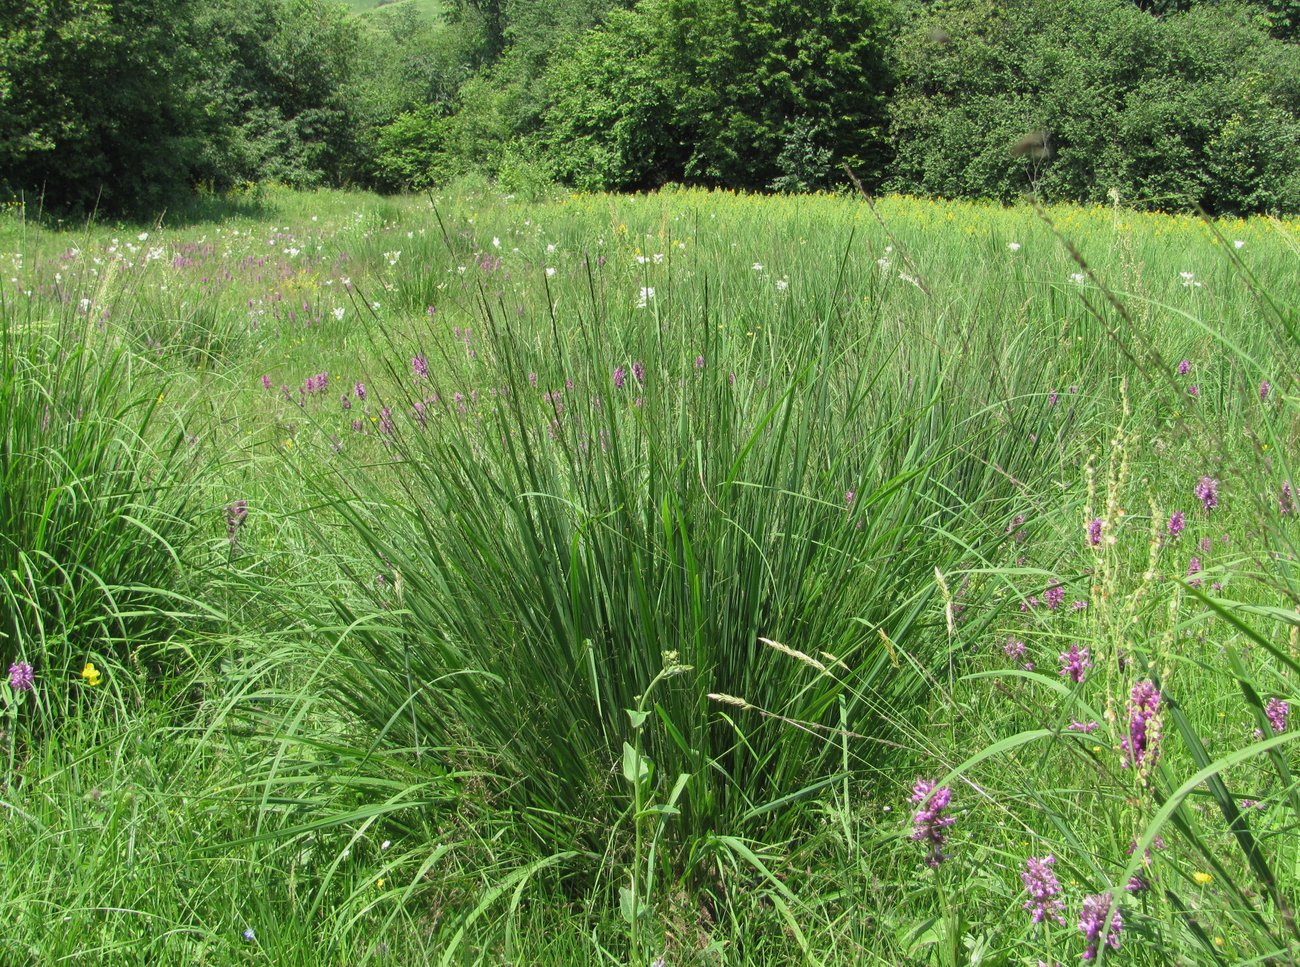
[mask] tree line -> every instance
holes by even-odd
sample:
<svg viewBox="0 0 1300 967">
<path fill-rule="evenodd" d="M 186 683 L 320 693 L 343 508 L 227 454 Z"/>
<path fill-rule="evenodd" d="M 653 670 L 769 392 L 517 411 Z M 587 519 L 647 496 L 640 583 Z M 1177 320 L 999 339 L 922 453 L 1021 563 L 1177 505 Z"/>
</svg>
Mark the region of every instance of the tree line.
<svg viewBox="0 0 1300 967">
<path fill-rule="evenodd" d="M 559 183 L 583 190 L 650 190 L 673 182 L 761 191 L 832 189 L 845 184 L 846 164 L 873 190 L 1009 200 L 1031 193 L 1049 200 L 1104 201 L 1115 194 L 1140 207 L 1238 213 L 1300 209 L 1300 0 L 1153 0 L 639 0 L 450 0 L 440 10 L 414 0 L 398 0 L 360 17 L 332 0 L 0 0 L 0 193 L 40 198 L 49 210 L 146 215 L 194 194 L 272 181 L 301 187 L 348 185 L 386 191 L 419 190 L 476 172 L 520 191 Z"/>
</svg>

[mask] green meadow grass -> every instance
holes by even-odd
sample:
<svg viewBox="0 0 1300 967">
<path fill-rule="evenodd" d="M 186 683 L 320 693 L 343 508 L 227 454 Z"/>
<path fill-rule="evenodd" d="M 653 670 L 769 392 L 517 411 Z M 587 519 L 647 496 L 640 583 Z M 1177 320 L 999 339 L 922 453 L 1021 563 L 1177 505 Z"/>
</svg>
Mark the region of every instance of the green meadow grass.
<svg viewBox="0 0 1300 967">
<path fill-rule="evenodd" d="M 1097 959 L 1133 963 L 1290 963 L 1296 956 L 1296 729 L 1273 726 L 1300 673 L 1295 560 L 1300 515 L 1282 485 L 1300 479 L 1296 221 L 1205 222 L 1108 208 L 1032 210 L 902 198 L 762 197 L 684 191 L 524 202 L 467 186 L 428 199 L 272 191 L 178 221 L 52 231 L 11 212 L 0 221 L 0 315 L 4 328 L 0 658 L 32 663 L 35 688 L 3 686 L 5 959 L 18 962 L 235 963 L 1038 964 L 1080 958 L 1083 899 L 1108 894 L 1123 912 L 1118 949 L 1101 944 Z M 918 778 L 952 790 L 937 868 L 913 836 Z M 1052 856 L 1062 915 L 1032 923 L 1021 876 L 1028 858 Z M 1132 762 L 1131 692 L 1147 680 L 1162 693 L 1148 757 Z M 1088 649 L 1082 682 L 1060 674 L 1070 648 Z M 1195 495 L 1202 477 L 1216 481 L 1217 503 Z"/>
</svg>

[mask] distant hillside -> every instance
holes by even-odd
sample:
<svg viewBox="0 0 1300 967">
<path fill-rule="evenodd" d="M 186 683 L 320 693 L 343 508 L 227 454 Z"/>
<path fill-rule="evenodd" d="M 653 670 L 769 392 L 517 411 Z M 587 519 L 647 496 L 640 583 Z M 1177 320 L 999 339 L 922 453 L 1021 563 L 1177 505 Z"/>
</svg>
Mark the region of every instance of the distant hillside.
<svg viewBox="0 0 1300 967">
<path fill-rule="evenodd" d="M 441 12 L 443 5 L 441 0 L 341 0 L 344 4 L 354 15 L 363 16 L 372 14 L 378 11 L 395 9 L 399 7 L 413 6 L 432 16 Z"/>
</svg>

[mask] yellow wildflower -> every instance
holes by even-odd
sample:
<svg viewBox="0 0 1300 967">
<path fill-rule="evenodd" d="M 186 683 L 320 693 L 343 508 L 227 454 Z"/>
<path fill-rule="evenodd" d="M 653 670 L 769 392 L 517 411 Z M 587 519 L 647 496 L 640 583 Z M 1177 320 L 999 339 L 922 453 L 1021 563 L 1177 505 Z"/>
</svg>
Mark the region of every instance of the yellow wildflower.
<svg viewBox="0 0 1300 967">
<path fill-rule="evenodd" d="M 87 662 L 84 667 L 81 673 L 81 677 L 86 680 L 90 686 L 95 686 L 99 684 L 101 680 L 101 673 L 92 662 Z"/>
<path fill-rule="evenodd" d="M 1209 873 L 1201 871 L 1197 871 L 1192 874 L 1193 880 L 1199 885 L 1203 886 L 1208 885 L 1213 882 L 1213 876 Z"/>
</svg>

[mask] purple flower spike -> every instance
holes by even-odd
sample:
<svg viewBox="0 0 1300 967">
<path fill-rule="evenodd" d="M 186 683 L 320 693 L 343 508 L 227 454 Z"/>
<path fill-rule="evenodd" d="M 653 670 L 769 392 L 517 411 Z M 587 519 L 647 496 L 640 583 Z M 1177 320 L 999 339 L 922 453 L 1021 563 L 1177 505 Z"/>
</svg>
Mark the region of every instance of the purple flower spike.
<svg viewBox="0 0 1300 967">
<path fill-rule="evenodd" d="M 1185 527 L 1185 514 L 1181 511 L 1176 511 L 1171 514 L 1168 524 L 1168 531 L 1171 537 L 1176 539 L 1183 531 Z"/>
<path fill-rule="evenodd" d="M 1123 767 L 1145 768 L 1153 765 L 1158 757 L 1161 734 L 1160 705 L 1160 694 L 1152 682 L 1148 680 L 1135 684 L 1131 691 L 1127 709 L 1129 721 L 1129 735 L 1120 743 L 1124 753 Z"/>
<path fill-rule="evenodd" d="M 358 400 L 363 401 L 366 399 L 367 391 L 364 383 L 357 382 L 354 388 L 354 392 Z"/>
<path fill-rule="evenodd" d="M 1065 595 L 1065 588 L 1060 585 L 1056 585 L 1047 589 L 1044 593 L 1044 602 L 1050 610 L 1057 610 L 1064 601 Z"/>
<path fill-rule="evenodd" d="M 1065 903 L 1060 899 L 1062 888 L 1051 868 L 1054 863 L 1054 856 L 1049 855 L 1042 858 L 1031 857 L 1027 859 L 1025 869 L 1020 876 L 1030 899 L 1023 904 L 1023 909 L 1031 912 L 1031 923 L 1038 924 L 1050 917 L 1062 925 L 1066 924 L 1062 911 Z"/>
<path fill-rule="evenodd" d="M 269 374 L 264 374 L 261 378 L 261 384 L 265 390 L 272 390 L 272 381 Z"/>
<path fill-rule="evenodd" d="M 632 372 L 638 384 L 644 384 L 645 378 L 645 368 L 642 362 L 637 361 L 633 363 Z"/>
<path fill-rule="evenodd" d="M 1280 734 L 1286 731 L 1289 706 L 1287 702 L 1279 698 L 1273 697 L 1267 704 L 1265 711 L 1266 716 L 1274 733 Z"/>
<path fill-rule="evenodd" d="M 9 685 L 15 692 L 28 691 L 34 687 L 34 674 L 32 664 L 21 660 L 12 664 L 9 668 Z"/>
<path fill-rule="evenodd" d="M 232 546 L 237 546 L 240 531 L 248 516 L 248 501 L 240 499 L 234 502 L 227 508 L 225 514 L 228 540 Z"/>
<path fill-rule="evenodd" d="M 1218 481 L 1206 475 L 1200 478 L 1194 489 L 1194 496 L 1202 502 L 1203 509 L 1208 512 L 1216 508 L 1219 504 L 1218 491 Z"/>
<path fill-rule="evenodd" d="M 1279 501 L 1280 512 L 1284 515 L 1288 514 L 1295 513 L 1297 509 L 1296 497 L 1291 484 L 1289 481 L 1285 481 L 1282 485 Z"/>
<path fill-rule="evenodd" d="M 428 379 L 428 365 L 427 360 L 422 354 L 418 354 L 411 359 L 411 364 L 414 375 L 419 378 L 424 379 Z"/>
<path fill-rule="evenodd" d="M 1095 518 L 1088 524 L 1088 540 L 1090 545 L 1095 547 L 1101 544 L 1104 521 L 1100 518 Z"/>
<path fill-rule="evenodd" d="M 613 371 L 613 383 L 616 389 L 620 389 L 624 387 L 626 380 L 626 372 L 623 367 L 619 366 Z"/>
<path fill-rule="evenodd" d="M 1086 947 L 1082 959 L 1086 961 L 1095 959 L 1100 945 L 1104 943 L 1113 949 L 1118 949 L 1120 945 L 1119 935 L 1123 925 L 1120 911 L 1117 906 L 1112 912 L 1112 896 L 1108 893 L 1085 897 L 1078 926 L 1084 936 Z"/>
<path fill-rule="evenodd" d="M 1260 384 L 1258 389 L 1260 401 L 1267 401 L 1271 393 L 1272 387 L 1268 380 L 1263 380 Z"/>
<path fill-rule="evenodd" d="M 696 369 L 703 369 L 705 366 L 705 357 L 702 355 L 698 355 L 695 359 L 694 364 Z"/>
<path fill-rule="evenodd" d="M 1087 670 L 1092 667 L 1089 650 L 1075 641 L 1069 650 L 1060 654 L 1061 668 L 1060 675 L 1071 679 L 1076 684 L 1082 683 L 1086 679 Z"/>
<path fill-rule="evenodd" d="M 1185 376 L 1190 372 L 1191 366 L 1190 360 L 1184 358 L 1179 363 L 1177 367 L 1177 371 L 1180 376 Z"/>
<path fill-rule="evenodd" d="M 951 791 L 948 787 L 935 788 L 934 782 L 919 778 L 913 788 L 912 803 L 918 807 L 913 817 L 913 831 L 911 838 L 915 841 L 928 843 L 929 849 L 925 862 L 936 869 L 948 857 L 942 851 L 948 835 L 946 831 L 956 820 L 944 814 L 950 803 Z"/>
</svg>

